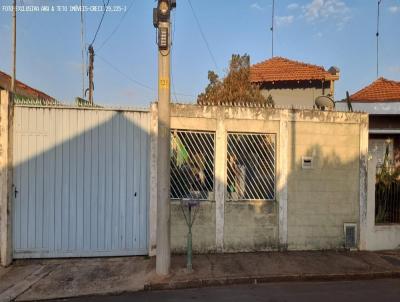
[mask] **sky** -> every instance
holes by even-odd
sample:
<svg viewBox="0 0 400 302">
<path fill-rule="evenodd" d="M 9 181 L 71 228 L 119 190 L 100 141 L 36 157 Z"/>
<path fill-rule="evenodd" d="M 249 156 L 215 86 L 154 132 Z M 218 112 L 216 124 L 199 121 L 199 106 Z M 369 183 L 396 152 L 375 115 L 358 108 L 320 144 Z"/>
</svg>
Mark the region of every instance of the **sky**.
<svg viewBox="0 0 400 302">
<path fill-rule="evenodd" d="M 249 54 L 252 64 L 271 58 L 271 22 L 272 0 L 177 0 L 177 9 L 172 13 L 173 33 L 173 45 L 171 53 L 172 85 L 172 100 L 179 103 L 194 102 L 198 94 L 203 91 L 208 82 L 207 76 L 208 70 L 216 70 L 220 76 L 224 75 L 232 54 Z M 336 85 L 336 99 L 344 98 L 346 91 L 353 93 L 376 79 L 376 44 L 377 0 L 275 0 L 275 55 L 322 66 L 327 69 L 331 66 L 337 66 L 341 71 L 340 79 Z M 152 9 L 157 3 L 152 0 L 110 0 L 110 4 L 116 11 L 106 13 L 94 43 L 95 56 L 94 73 L 94 102 L 101 105 L 129 107 L 146 107 L 157 98 L 157 57 L 156 34 L 152 22 Z M 82 58 L 80 13 L 71 11 L 70 5 L 80 5 L 80 0 L 17 0 L 17 4 L 25 8 L 30 5 L 67 5 L 69 12 L 17 12 L 17 79 L 52 96 L 65 103 L 72 103 L 77 96 L 82 96 Z M 394 80 L 400 80 L 400 0 L 382 0 L 380 30 L 379 75 Z M 11 13 L 7 9 L 12 0 L 0 0 L 0 70 L 11 74 Z M 102 11 L 84 13 L 85 48 L 93 41 L 102 16 Z M 102 0 L 84 0 L 84 5 L 102 5 Z"/>
</svg>

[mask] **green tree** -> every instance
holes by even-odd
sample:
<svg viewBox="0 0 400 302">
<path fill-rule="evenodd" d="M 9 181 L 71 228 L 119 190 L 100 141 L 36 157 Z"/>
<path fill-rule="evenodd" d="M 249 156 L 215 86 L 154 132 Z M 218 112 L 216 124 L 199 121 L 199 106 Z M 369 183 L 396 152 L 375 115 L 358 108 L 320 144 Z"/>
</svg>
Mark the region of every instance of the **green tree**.
<svg viewBox="0 0 400 302">
<path fill-rule="evenodd" d="M 268 101 L 262 94 L 258 86 L 251 83 L 250 80 L 250 56 L 246 54 L 244 55 L 232 55 L 232 56 L 226 76 L 222 79 L 213 71 L 209 71 L 208 74 L 209 83 L 204 92 L 199 95 L 196 102 L 201 105 L 240 105 L 244 104 L 271 105 L 272 98 Z"/>
</svg>

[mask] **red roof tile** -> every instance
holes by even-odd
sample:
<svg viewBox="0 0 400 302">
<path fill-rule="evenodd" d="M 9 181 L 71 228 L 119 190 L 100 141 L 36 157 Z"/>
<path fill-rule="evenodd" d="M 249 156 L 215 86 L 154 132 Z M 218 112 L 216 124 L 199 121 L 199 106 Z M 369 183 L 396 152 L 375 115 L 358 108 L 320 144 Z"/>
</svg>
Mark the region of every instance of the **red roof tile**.
<svg viewBox="0 0 400 302">
<path fill-rule="evenodd" d="M 381 77 L 369 85 L 360 90 L 351 96 L 350 98 L 352 102 L 400 102 L 400 82 L 385 79 Z"/>
<path fill-rule="evenodd" d="M 53 100 L 55 99 L 48 95 L 43 92 L 29 86 L 17 80 L 16 81 L 16 93 L 22 96 L 33 98 L 38 98 L 44 100 Z M 0 72 L 0 88 L 6 89 L 10 89 L 11 83 L 11 77 L 7 74 L 1 71 Z"/>
<path fill-rule="evenodd" d="M 321 80 L 335 80 L 339 77 L 331 74 L 322 67 L 320 66 L 308 64 L 280 57 L 273 57 L 273 58 L 251 66 L 250 71 L 250 81 L 254 83 L 266 82 L 285 81 Z"/>
</svg>

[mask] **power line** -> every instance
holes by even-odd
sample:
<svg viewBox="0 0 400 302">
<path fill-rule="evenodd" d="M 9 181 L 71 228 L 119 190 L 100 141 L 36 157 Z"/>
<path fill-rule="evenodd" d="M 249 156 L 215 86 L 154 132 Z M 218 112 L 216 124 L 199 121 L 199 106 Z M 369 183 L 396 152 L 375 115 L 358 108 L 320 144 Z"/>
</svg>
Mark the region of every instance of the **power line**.
<svg viewBox="0 0 400 302">
<path fill-rule="evenodd" d="M 171 64 L 171 74 L 172 90 L 175 98 L 175 102 L 178 103 L 178 100 L 175 88 L 174 78 L 173 73 L 173 64 Z M 175 28 L 176 14 L 174 10 L 173 12 L 173 22 L 172 27 L 173 25 L 172 32 L 171 49 L 173 48 L 173 43 L 175 35 Z M 172 56 L 171 54 L 171 58 L 172 60 Z"/>
<path fill-rule="evenodd" d="M 218 65 L 212 52 L 210 46 L 202 29 L 201 25 L 192 5 L 191 0 L 188 0 L 188 2 L 191 8 L 192 13 L 194 17 L 200 32 L 203 39 L 210 55 L 217 71 L 219 71 Z"/>
<path fill-rule="evenodd" d="M 379 76 L 379 34 L 380 16 L 380 5 L 382 0 L 378 0 L 377 6 L 378 4 L 377 15 L 377 24 L 376 41 L 376 73 L 377 79 Z"/>
<path fill-rule="evenodd" d="M 105 39 L 101 45 L 97 50 L 98 51 L 100 51 L 103 47 L 111 38 L 118 30 L 122 23 L 125 18 L 130 10 L 133 6 L 135 4 L 136 0 L 132 0 L 131 4 L 130 5 L 124 13 L 120 19 L 118 23 L 114 29 L 109 36 Z"/>
<path fill-rule="evenodd" d="M 97 58 L 98 57 L 108 65 L 123 76 L 132 82 L 142 87 L 152 91 L 154 94 L 155 90 L 153 88 L 132 78 L 127 74 L 125 73 L 115 66 L 110 62 L 108 60 L 97 54 Z"/>
<path fill-rule="evenodd" d="M 274 26 L 275 4 L 275 0 L 273 0 L 272 3 L 272 12 L 271 29 L 270 27 L 272 36 L 271 37 L 272 41 L 271 41 L 272 59 L 274 56 Z"/>
<path fill-rule="evenodd" d="M 97 56 L 99 58 L 105 63 L 111 67 L 115 71 L 123 76 L 127 79 L 139 86 L 151 91 L 155 94 L 156 94 L 156 89 L 155 89 L 149 85 L 148 85 L 137 80 L 132 78 L 132 77 L 127 74 L 114 65 L 109 61 L 100 55 L 98 53 Z M 190 94 L 180 93 L 179 92 L 175 94 L 177 95 L 190 97 L 194 97 L 195 96 Z"/>
<path fill-rule="evenodd" d="M 92 42 L 91 45 L 93 45 L 96 39 L 98 33 L 100 29 L 106 12 L 106 8 L 109 4 L 110 0 L 107 1 L 107 4 L 105 4 L 104 0 L 103 1 L 103 13 L 99 24 L 95 34 Z"/>
</svg>

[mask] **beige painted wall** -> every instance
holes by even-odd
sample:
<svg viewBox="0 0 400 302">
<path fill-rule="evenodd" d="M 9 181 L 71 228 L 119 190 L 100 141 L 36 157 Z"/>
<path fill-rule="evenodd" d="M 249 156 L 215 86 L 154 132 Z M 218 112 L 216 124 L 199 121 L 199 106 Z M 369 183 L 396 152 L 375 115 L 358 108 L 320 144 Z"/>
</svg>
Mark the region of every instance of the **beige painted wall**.
<svg viewBox="0 0 400 302">
<path fill-rule="evenodd" d="M 289 155 L 288 184 L 288 248 L 297 250 L 342 248 L 344 244 L 343 223 L 359 223 L 359 124 L 329 123 L 291 122 L 289 128 Z M 313 161 L 313 169 L 302 169 L 302 157 L 311 157 Z"/>
<path fill-rule="evenodd" d="M 209 202 L 205 200 L 196 211 L 195 222 L 192 229 L 192 238 L 193 250 L 199 253 L 212 252 L 216 251 L 215 238 L 216 233 L 215 220 L 215 202 L 213 201 Z M 179 201 L 172 201 L 171 208 L 171 248 L 173 253 L 182 253 L 186 252 L 187 236 L 188 229 Z M 187 216 L 189 214 L 185 212 Z"/>
<path fill-rule="evenodd" d="M 359 222 L 360 205 L 366 203 L 364 177 L 359 177 L 366 173 L 360 163 L 365 159 L 363 145 L 368 139 L 368 118 L 366 114 L 356 113 L 266 108 L 223 107 L 188 105 L 174 105 L 171 112 L 173 129 L 216 131 L 215 192 L 215 199 L 204 204 L 194 226 L 193 242 L 195 252 L 215 251 L 222 252 L 255 251 L 285 249 L 326 249 L 342 247 L 344 240 L 343 223 Z M 266 133 L 276 134 L 276 201 L 227 201 L 226 182 L 226 136 L 229 131 L 235 132 Z M 173 252 L 181 252 L 185 250 L 187 229 L 180 210 L 173 201 L 171 221 L 171 235 Z M 313 156 L 314 169 L 302 170 L 301 165 L 302 156 Z"/>
<path fill-rule="evenodd" d="M 245 201 L 239 202 L 227 201 L 225 204 L 224 241 L 224 251 L 228 252 L 243 251 L 260 251 L 277 249 L 279 245 L 278 232 L 278 209 L 276 201 Z"/>
<path fill-rule="evenodd" d="M 272 89 L 270 90 L 262 89 L 261 92 L 265 97 L 272 96 L 275 103 L 275 105 L 284 106 L 300 106 L 310 108 L 314 107 L 314 102 L 317 97 L 323 95 L 323 90 L 315 88 L 308 88 L 304 89 Z M 330 88 L 325 89 L 325 94 L 329 93 Z"/>
</svg>

